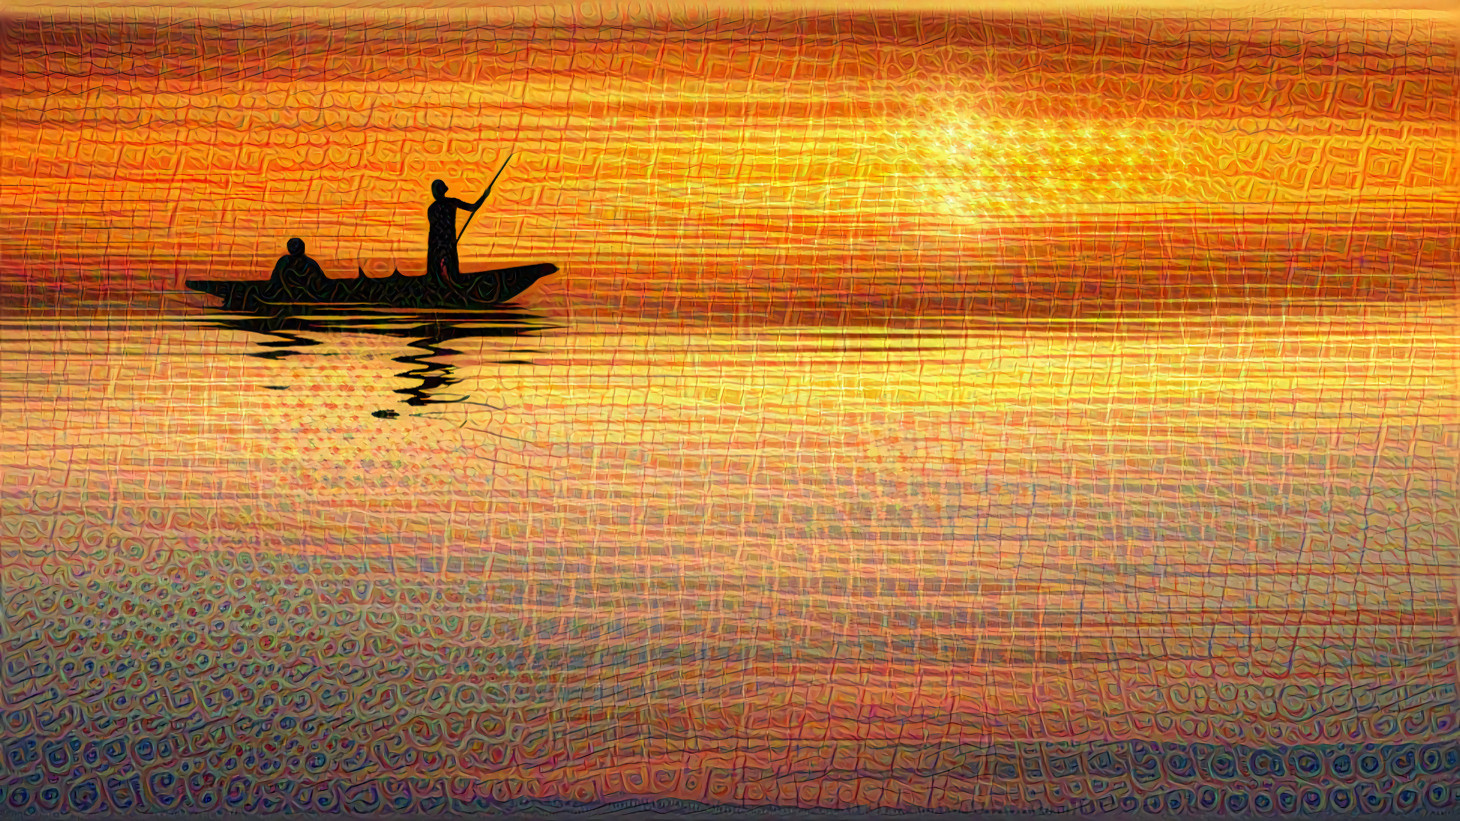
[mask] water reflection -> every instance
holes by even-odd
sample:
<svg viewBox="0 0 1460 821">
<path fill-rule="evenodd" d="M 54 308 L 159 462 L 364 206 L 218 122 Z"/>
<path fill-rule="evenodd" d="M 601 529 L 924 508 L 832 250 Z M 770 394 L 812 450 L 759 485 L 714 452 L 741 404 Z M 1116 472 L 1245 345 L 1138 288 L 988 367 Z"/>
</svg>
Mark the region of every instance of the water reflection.
<svg viewBox="0 0 1460 821">
<path fill-rule="evenodd" d="M 246 356 L 275 360 L 302 355 L 332 355 L 316 349 L 332 336 L 355 335 L 379 335 L 404 339 L 406 345 L 416 351 L 393 357 L 392 361 L 409 367 L 395 375 L 416 384 L 394 390 L 408 406 L 469 403 L 468 394 L 452 395 L 444 390 L 461 382 L 451 358 L 463 356 L 463 351 L 446 343 L 472 338 L 502 338 L 523 336 L 558 327 L 539 315 L 520 311 L 443 311 L 417 312 L 403 311 L 371 312 L 354 309 L 347 312 L 313 311 L 306 313 L 283 313 L 268 316 L 212 315 L 201 317 L 202 326 L 235 330 L 269 337 L 255 344 L 263 350 L 247 351 Z M 502 364 L 531 364 L 522 358 L 503 359 Z"/>
</svg>

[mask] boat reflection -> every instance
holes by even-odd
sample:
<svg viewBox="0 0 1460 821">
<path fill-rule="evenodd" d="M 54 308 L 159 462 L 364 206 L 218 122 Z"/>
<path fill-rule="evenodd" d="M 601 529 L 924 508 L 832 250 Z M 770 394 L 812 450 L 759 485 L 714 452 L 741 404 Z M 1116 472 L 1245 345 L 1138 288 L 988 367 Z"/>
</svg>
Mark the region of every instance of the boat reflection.
<svg viewBox="0 0 1460 821">
<path fill-rule="evenodd" d="M 337 313 L 321 309 L 305 313 L 289 312 L 266 316 L 223 314 L 200 317 L 203 326 L 241 331 L 269 338 L 255 343 L 263 350 L 247 352 L 247 356 L 277 360 L 306 353 L 305 349 L 321 346 L 329 335 L 381 335 L 402 339 L 413 352 L 391 358 L 395 362 L 409 367 L 395 375 L 418 384 L 394 390 L 406 405 L 417 406 L 465 403 L 470 397 L 442 395 L 442 391 L 460 382 L 450 358 L 462 356 L 463 351 L 448 344 L 462 339 L 522 337 L 558 327 L 539 315 L 512 310 L 416 312 L 397 310 L 374 312 L 357 309 Z M 514 358 L 505 363 L 530 364 Z"/>
</svg>

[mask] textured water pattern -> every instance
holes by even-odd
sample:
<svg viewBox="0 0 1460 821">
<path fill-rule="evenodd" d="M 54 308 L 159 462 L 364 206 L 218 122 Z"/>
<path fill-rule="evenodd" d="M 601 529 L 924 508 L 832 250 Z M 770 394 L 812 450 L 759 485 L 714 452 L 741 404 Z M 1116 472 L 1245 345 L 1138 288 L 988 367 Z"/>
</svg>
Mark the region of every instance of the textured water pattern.
<svg viewBox="0 0 1460 821">
<path fill-rule="evenodd" d="M 818 327 L 667 332 L 639 325 L 507 323 L 519 336 L 456 338 L 439 357 L 395 337 L 338 331 L 269 336 L 179 320 L 7 321 L 4 337 L 5 799 L 14 807 L 424 809 L 548 796 L 585 801 L 642 797 L 809 807 L 1059 808 L 1171 801 L 1171 807 L 1391 809 L 1450 805 L 1457 782 L 1455 579 L 1457 462 L 1455 309 L 1443 306 L 1293 319 L 1200 318 L 1136 324 L 951 322 L 901 330 Z M 450 383 L 426 392 L 413 356 L 449 366 Z"/>
<path fill-rule="evenodd" d="M 1419 15 L 1310 19 L 620 15 L 581 9 L 395 19 L 0 21 L 0 815 L 331 812 L 598 811 L 1068 810 L 1180 817 L 1453 813 L 1460 794 L 1460 414 L 1455 41 L 1452 25 Z M 562 265 L 513 307 L 486 314 L 330 313 L 276 319 L 219 315 L 183 279 L 262 276 L 295 234 L 331 274 L 417 272 L 424 259 L 426 188 L 439 175 L 467 197 L 513 148 L 519 154 L 463 244 L 463 260 Z"/>
</svg>

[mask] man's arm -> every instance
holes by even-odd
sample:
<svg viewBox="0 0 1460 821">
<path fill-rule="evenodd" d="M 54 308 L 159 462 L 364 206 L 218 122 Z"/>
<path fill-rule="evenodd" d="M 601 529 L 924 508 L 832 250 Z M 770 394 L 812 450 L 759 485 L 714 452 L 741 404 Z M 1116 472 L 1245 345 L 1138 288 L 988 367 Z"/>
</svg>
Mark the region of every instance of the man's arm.
<svg viewBox="0 0 1460 821">
<path fill-rule="evenodd" d="M 480 208 L 489 194 L 491 189 L 490 186 L 475 203 L 466 203 L 458 199 L 453 198 L 449 200 L 456 208 L 467 211 L 474 212 Z"/>
</svg>

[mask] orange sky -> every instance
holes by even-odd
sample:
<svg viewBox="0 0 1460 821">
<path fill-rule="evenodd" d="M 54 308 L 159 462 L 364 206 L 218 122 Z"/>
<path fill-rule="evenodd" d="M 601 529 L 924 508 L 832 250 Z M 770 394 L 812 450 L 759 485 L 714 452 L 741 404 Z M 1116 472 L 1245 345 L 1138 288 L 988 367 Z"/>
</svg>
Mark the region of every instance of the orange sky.
<svg viewBox="0 0 1460 821">
<path fill-rule="evenodd" d="M 336 276 L 419 269 L 429 180 L 442 176 L 466 197 L 514 150 L 514 163 L 461 247 L 466 264 L 554 260 L 586 287 L 715 278 L 825 290 L 865 281 L 894 291 L 947 281 L 964 290 L 1060 292 L 1072 283 L 1102 283 L 1137 295 L 1188 281 L 1209 289 L 1318 283 L 1337 296 L 1453 291 L 1457 256 L 1456 49 L 1453 24 L 1430 16 L 1332 17 L 797 14 L 683 12 L 622 17 L 603 6 L 598 23 L 578 12 L 515 9 L 472 20 L 421 14 L 326 22 L 286 15 L 261 23 L 231 17 L 151 23 L 143 11 L 109 21 L 32 18 L 7 25 L 0 89 L 6 149 L 0 169 L 0 281 L 161 288 L 192 276 L 261 276 L 293 234 Z"/>
<path fill-rule="evenodd" d="M 745 10 L 768 10 L 782 12 L 827 11 L 903 11 L 967 13 L 990 12 L 1037 13 L 1060 12 L 1097 13 L 1128 13 L 1171 12 L 1199 14 L 1216 13 L 1252 16 L 1291 14 L 1322 16 L 1445 17 L 1457 14 L 1457 4 L 1451 0 L 1410 0 L 1401 4 L 1386 0 L 1290 0 L 1280 3 L 1257 3 L 1246 0 L 992 0 L 906 0 L 900 3 L 889 0 L 720 0 L 691 4 L 673 1 L 598 3 L 591 7 L 563 2 L 515 2 L 511 0 L 434 0 L 412 3 L 407 7 L 385 0 L 262 0 L 249 4 L 248 12 L 308 10 L 345 12 L 367 10 L 395 13 L 435 10 L 472 14 L 487 9 L 516 8 L 557 9 L 567 13 L 593 14 L 595 9 L 690 9 L 732 13 Z M 76 0 L 13 0 L 6 5 L 13 11 L 83 10 L 90 13 L 111 9 L 170 15 L 215 11 L 238 14 L 238 5 L 219 0 L 161 5 L 147 0 L 101 0 L 95 3 Z"/>
</svg>

